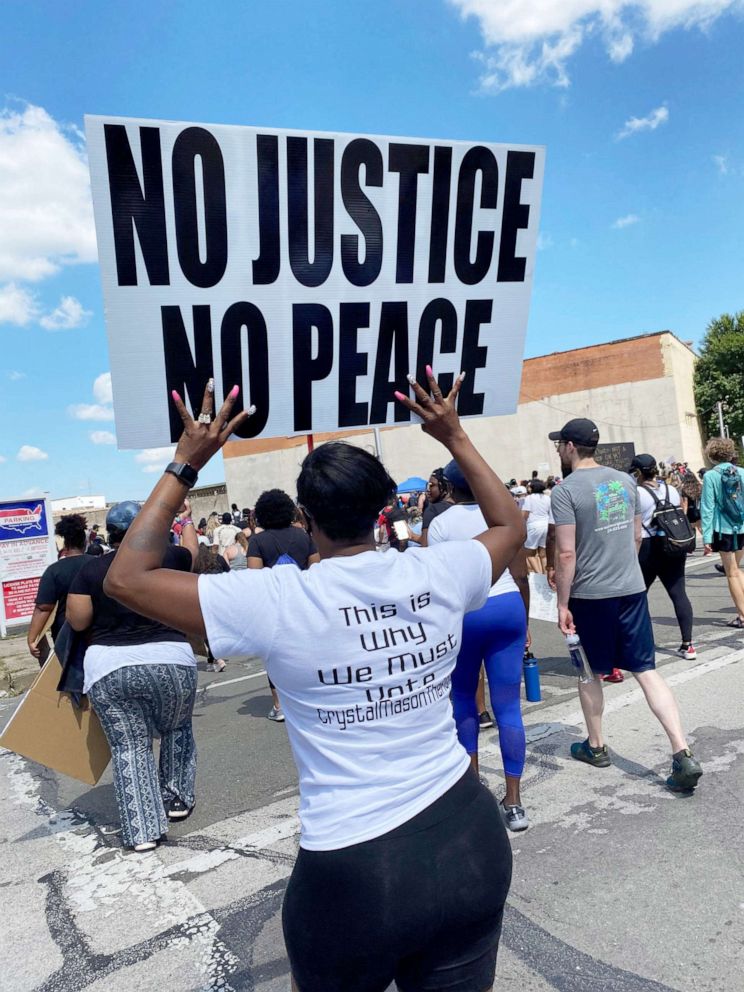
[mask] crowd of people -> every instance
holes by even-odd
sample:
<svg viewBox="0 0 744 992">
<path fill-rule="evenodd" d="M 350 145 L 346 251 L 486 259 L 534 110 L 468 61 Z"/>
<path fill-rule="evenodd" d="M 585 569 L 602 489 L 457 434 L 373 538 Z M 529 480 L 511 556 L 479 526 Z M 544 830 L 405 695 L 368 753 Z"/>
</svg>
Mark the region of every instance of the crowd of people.
<svg viewBox="0 0 744 992">
<path fill-rule="evenodd" d="M 703 772 L 688 744 L 674 694 L 657 670 L 647 591 L 658 577 L 672 600 L 681 634 L 680 656 L 695 658 L 692 608 L 684 586 L 685 562 L 699 528 L 706 550 L 719 552 L 737 614 L 731 626 L 744 627 L 744 472 L 736 466 L 733 442 L 714 438 L 705 450 L 713 466 L 700 482 L 686 470 L 665 471 L 650 454 L 638 455 L 625 473 L 599 465 L 594 457 L 600 434 L 592 420 L 574 419 L 553 434 L 562 475 L 502 483 L 462 430 L 455 406 L 462 375 L 445 398 L 429 368 L 425 386 L 411 380 L 412 396 L 394 395 L 446 449 L 448 460 L 432 472 L 425 492 L 400 497 L 382 462 L 362 449 L 338 442 L 323 444 L 305 457 L 297 483 L 297 501 L 277 488 L 263 493 L 254 506 L 194 522 L 187 494 L 201 469 L 250 411 L 231 418 L 235 389 L 216 416 L 209 387 L 195 421 L 174 393 L 185 427 L 175 457 L 145 504 L 119 503 L 105 520 L 109 552 L 92 558 L 84 518 L 64 517 L 57 526 L 62 555 L 42 579 L 28 643 L 34 655 L 54 609 L 53 639 L 66 621 L 85 641 L 84 686 L 111 746 L 115 787 L 124 844 L 138 852 L 152 851 L 195 807 L 196 748 L 191 720 L 196 690 L 195 638 L 204 640 L 209 664 L 221 669 L 231 656 L 255 655 L 263 659 L 273 699 L 269 719 L 286 722 L 300 783 L 300 847 L 283 906 L 284 933 L 295 987 L 301 992 L 382 991 L 395 978 L 406 989 L 444 987 L 483 992 L 491 987 L 512 861 L 506 830 L 519 832 L 530 825 L 520 790 L 526 750 L 520 691 L 523 659 L 529 648 L 529 573 L 544 574 L 556 591 L 560 631 L 579 638 L 590 671 L 577 684 L 588 737 L 570 747 L 573 759 L 603 769 L 613 761 L 602 732 L 603 684 L 632 673 L 671 743 L 670 790 L 693 792 Z M 484 669 L 503 762 L 505 793 L 499 802 L 478 776 L 478 734 L 491 720 L 482 695 Z M 161 743 L 157 767 L 151 742 L 157 733 Z"/>
</svg>

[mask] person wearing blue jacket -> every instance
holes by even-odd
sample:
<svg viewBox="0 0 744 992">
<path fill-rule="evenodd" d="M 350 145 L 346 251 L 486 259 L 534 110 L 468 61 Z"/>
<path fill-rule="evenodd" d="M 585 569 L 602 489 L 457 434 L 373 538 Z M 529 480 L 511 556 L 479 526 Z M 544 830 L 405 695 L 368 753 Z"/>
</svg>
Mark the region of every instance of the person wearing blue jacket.
<svg viewBox="0 0 744 992">
<path fill-rule="evenodd" d="M 734 441 L 729 438 L 713 438 L 707 444 L 705 454 L 715 468 L 705 473 L 700 507 L 705 548 L 719 553 L 731 596 L 738 614 L 727 625 L 740 629 L 744 628 L 744 574 L 739 568 L 744 552 L 744 471 L 735 465 L 736 451 Z"/>
</svg>

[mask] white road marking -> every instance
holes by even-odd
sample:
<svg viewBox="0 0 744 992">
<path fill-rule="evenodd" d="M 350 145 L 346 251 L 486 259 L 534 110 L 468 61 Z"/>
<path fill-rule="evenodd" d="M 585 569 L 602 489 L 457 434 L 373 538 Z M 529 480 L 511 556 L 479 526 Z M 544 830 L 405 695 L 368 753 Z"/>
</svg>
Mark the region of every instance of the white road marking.
<svg viewBox="0 0 744 992">
<path fill-rule="evenodd" d="M 744 650 L 739 650 L 719 658 L 699 664 L 688 670 L 677 672 L 665 677 L 667 684 L 672 686 L 692 681 L 709 673 L 744 660 Z M 632 705 L 644 699 L 642 691 L 636 684 L 620 695 L 605 701 L 604 713 L 612 713 Z M 579 709 L 566 715 L 565 723 L 572 725 L 583 725 L 583 712 Z"/>
<path fill-rule="evenodd" d="M 216 680 L 207 684 L 201 688 L 201 691 L 207 691 L 213 688 L 219 688 L 225 686 L 239 683 L 248 680 L 264 676 L 268 677 L 266 671 L 261 671 L 233 679 L 223 680 Z"/>
<path fill-rule="evenodd" d="M 583 713 L 580 708 L 561 712 L 561 706 L 564 710 L 575 704 L 575 697 L 550 704 L 539 711 L 541 717 L 551 716 L 550 722 L 545 721 L 525 727 L 527 744 L 533 743 L 564 732 L 568 726 L 584 727 Z M 697 663 L 688 669 L 664 676 L 666 683 L 673 686 L 694 680 L 712 672 L 744 660 L 744 649 L 739 649 L 721 657 Z M 605 714 L 612 713 L 640 702 L 644 699 L 642 691 L 628 676 L 628 683 L 622 689 L 614 690 L 612 698 L 605 694 Z M 481 758 L 499 754 L 498 737 L 495 734 L 478 747 Z"/>
<path fill-rule="evenodd" d="M 81 828 L 79 819 L 69 810 L 54 811 L 40 798 L 40 781 L 31 774 L 24 760 L 16 755 L 10 755 L 7 767 L 12 801 L 38 815 L 49 833 L 65 852 L 73 869 L 66 882 L 66 894 L 78 913 L 95 912 L 108 914 L 121 898 L 127 899 L 126 906 L 134 896 L 143 912 L 152 917 L 153 925 L 163 929 L 192 920 L 192 925 L 184 940 L 201 945 L 204 974 L 199 976 L 200 992 L 235 992 L 227 978 L 239 961 L 217 936 L 220 926 L 201 902 L 182 882 L 167 877 L 156 852 L 137 856 L 114 849 L 111 860 L 100 861 L 101 852 L 94 830 Z"/>
</svg>

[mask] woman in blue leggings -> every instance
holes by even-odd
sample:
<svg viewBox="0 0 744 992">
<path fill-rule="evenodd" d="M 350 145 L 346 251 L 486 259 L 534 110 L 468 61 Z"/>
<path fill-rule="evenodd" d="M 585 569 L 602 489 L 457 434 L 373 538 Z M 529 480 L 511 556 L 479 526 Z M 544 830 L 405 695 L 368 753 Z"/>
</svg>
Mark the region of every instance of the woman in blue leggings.
<svg viewBox="0 0 744 992">
<path fill-rule="evenodd" d="M 523 659 L 527 636 L 528 585 L 526 563 L 522 553 L 492 587 L 487 602 L 481 609 L 465 614 L 461 647 L 452 677 L 452 702 L 459 740 L 471 758 L 472 765 L 478 770 L 478 743 L 479 721 L 475 697 L 481 665 L 485 664 L 493 713 L 497 724 L 506 784 L 506 793 L 501 805 L 508 829 L 520 832 L 530 825 L 521 801 L 520 782 L 524 767 L 526 745 L 520 698 Z M 455 505 L 432 521 L 428 534 L 429 546 L 446 541 L 472 539 L 486 528 L 483 516 L 457 465 L 452 461 L 445 469 L 445 475 L 454 488 Z"/>
</svg>

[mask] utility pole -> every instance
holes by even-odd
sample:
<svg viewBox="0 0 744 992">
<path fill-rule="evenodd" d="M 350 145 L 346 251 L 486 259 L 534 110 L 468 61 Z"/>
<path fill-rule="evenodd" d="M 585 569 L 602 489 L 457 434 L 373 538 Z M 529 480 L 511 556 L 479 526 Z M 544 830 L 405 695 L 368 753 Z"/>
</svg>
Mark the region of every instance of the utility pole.
<svg viewBox="0 0 744 992">
<path fill-rule="evenodd" d="M 380 430 L 378 427 L 374 427 L 373 430 L 374 441 L 375 443 L 376 455 L 379 460 L 382 460 L 382 443 Z"/>
<path fill-rule="evenodd" d="M 719 400 L 716 405 L 718 414 L 720 437 L 727 437 L 723 416 L 723 403 Z"/>
</svg>

